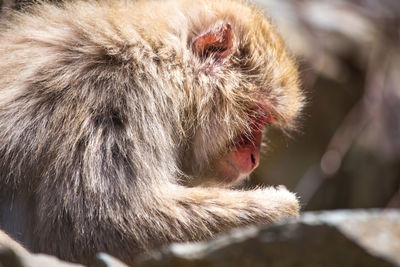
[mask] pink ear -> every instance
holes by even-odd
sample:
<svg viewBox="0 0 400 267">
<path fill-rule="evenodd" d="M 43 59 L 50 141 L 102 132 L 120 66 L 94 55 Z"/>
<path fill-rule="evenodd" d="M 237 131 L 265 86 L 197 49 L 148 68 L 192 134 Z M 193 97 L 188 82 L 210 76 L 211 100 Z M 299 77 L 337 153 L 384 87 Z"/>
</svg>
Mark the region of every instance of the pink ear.
<svg viewBox="0 0 400 267">
<path fill-rule="evenodd" d="M 215 58 L 217 60 L 222 60 L 226 58 L 231 53 L 233 45 L 234 35 L 231 25 L 228 23 L 224 23 L 215 26 L 215 27 L 205 33 L 200 35 L 193 40 L 192 46 L 193 52 L 201 58 L 203 59 L 211 57 Z"/>
</svg>

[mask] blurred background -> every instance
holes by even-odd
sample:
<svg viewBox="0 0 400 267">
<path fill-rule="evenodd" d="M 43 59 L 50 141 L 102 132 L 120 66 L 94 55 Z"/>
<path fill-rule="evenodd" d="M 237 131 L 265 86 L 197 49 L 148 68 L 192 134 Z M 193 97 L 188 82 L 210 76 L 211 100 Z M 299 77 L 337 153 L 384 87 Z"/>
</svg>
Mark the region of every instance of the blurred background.
<svg viewBox="0 0 400 267">
<path fill-rule="evenodd" d="M 304 210 L 312 210 L 353 208 L 400 208 L 400 34 L 400 0 L 255 0 L 256 4 L 264 9 L 272 18 L 291 50 L 298 59 L 304 89 L 308 96 L 309 101 L 302 118 L 302 128 L 289 139 L 278 132 L 271 132 L 269 136 L 271 141 L 258 169 L 252 179 L 252 183 L 257 184 L 262 183 L 275 185 L 284 184 L 291 190 L 298 191 Z"/>
<path fill-rule="evenodd" d="M 400 0 L 254 0 L 273 20 L 293 53 L 298 59 L 303 87 L 308 97 L 308 104 L 303 114 L 300 130 L 289 138 L 276 130 L 269 133 L 270 143 L 258 169 L 252 178 L 251 185 L 267 184 L 272 185 L 284 184 L 291 190 L 298 192 L 304 210 L 340 209 L 345 208 L 400 208 Z M 0 15 L 5 16 L 10 9 L 19 9 L 24 5 L 35 1 L 27 0 L 0 0 L 2 11 Z"/>
</svg>

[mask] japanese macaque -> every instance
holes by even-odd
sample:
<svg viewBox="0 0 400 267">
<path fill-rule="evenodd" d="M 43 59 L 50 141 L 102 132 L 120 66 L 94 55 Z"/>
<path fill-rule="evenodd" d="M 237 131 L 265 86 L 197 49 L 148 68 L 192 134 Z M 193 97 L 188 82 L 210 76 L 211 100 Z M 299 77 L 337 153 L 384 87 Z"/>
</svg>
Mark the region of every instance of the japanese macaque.
<svg viewBox="0 0 400 267">
<path fill-rule="evenodd" d="M 96 252 L 107 252 L 131 265 L 137 255 L 171 242 L 195 241 L 211 237 L 220 232 L 250 224 L 267 224 L 298 215 L 299 205 L 296 196 L 282 187 L 262 187 L 252 190 L 231 189 L 257 168 L 264 129 L 275 126 L 287 130 L 292 129 L 303 104 L 303 95 L 299 87 L 296 65 L 272 25 L 262 12 L 249 4 L 233 0 L 162 0 L 153 1 L 75 1 L 55 4 L 41 3 L 13 16 L 5 22 L 0 34 L 0 227 L 31 251 L 52 254 L 66 260 L 91 265 Z"/>
</svg>

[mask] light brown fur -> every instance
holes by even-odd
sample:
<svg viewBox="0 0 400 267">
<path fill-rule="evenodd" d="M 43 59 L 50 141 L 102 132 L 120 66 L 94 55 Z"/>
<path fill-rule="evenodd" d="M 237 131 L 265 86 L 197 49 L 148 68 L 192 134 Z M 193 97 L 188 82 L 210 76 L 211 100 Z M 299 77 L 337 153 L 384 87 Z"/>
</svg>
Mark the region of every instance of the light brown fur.
<svg viewBox="0 0 400 267">
<path fill-rule="evenodd" d="M 262 188 L 246 191 L 217 187 L 188 187 L 183 184 L 207 183 L 229 185 L 215 176 L 216 164 L 230 151 L 237 135 L 250 133 L 249 110 L 255 105 L 266 105 L 275 119 L 273 124 L 284 129 L 291 129 L 303 103 L 295 64 L 272 25 L 259 10 L 241 1 L 227 0 L 214 1 L 208 0 L 136 1 L 67 2 L 59 6 L 44 3 L 24 13 L 17 13 L 0 34 L 0 210 L 0 225 L 33 251 L 52 254 L 67 260 L 90 264 L 95 253 L 103 250 L 131 264 L 137 254 L 174 241 L 200 240 L 231 228 L 254 223 L 266 224 L 288 217 L 297 216 L 299 207 L 295 196 L 283 188 Z M 230 23 L 235 35 L 232 52 L 221 64 L 211 58 L 200 59 L 190 48 L 194 38 L 219 23 Z"/>
</svg>

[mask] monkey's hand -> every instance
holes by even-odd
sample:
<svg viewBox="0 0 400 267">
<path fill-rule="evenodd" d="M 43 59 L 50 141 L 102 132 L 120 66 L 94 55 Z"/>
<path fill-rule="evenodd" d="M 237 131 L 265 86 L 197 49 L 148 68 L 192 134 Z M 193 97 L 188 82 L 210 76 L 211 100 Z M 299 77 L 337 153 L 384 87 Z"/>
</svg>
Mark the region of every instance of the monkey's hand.
<svg viewBox="0 0 400 267">
<path fill-rule="evenodd" d="M 281 220 L 299 217 L 299 213 L 300 207 L 299 202 L 295 194 L 287 190 L 285 186 L 281 185 L 277 187 L 272 187 L 262 188 L 255 190 L 247 191 L 243 191 L 249 193 L 251 198 L 254 198 L 256 202 L 260 205 L 261 219 L 259 222 L 263 224 L 274 223 Z M 257 209 L 257 205 L 253 208 Z"/>
</svg>

